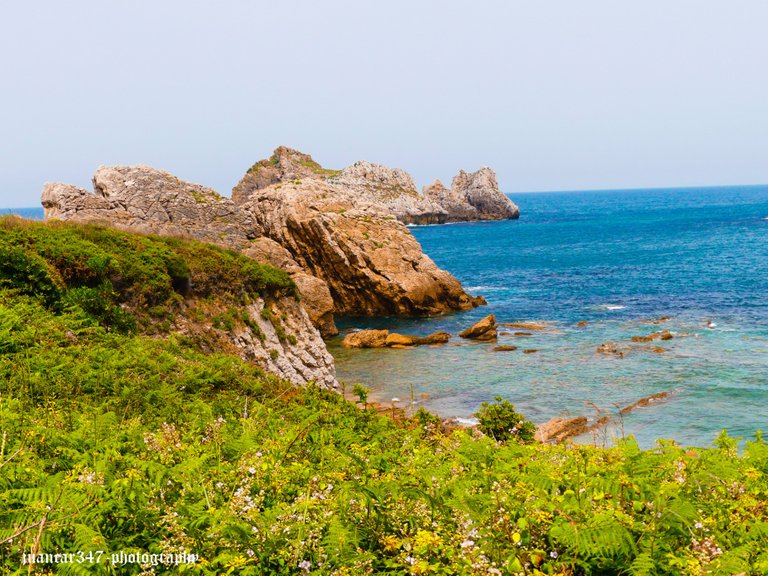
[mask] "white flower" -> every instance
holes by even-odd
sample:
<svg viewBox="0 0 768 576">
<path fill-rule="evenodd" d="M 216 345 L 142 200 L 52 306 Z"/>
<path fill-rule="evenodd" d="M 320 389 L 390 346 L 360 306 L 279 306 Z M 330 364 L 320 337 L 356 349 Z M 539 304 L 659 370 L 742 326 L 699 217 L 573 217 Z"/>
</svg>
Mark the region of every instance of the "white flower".
<svg viewBox="0 0 768 576">
<path fill-rule="evenodd" d="M 304 560 L 298 564 L 298 567 L 307 572 L 311 569 L 312 564 L 308 560 Z"/>
<path fill-rule="evenodd" d="M 558 553 L 554 550 L 550 552 L 550 557 L 554 559 L 556 559 L 558 557 Z"/>
</svg>

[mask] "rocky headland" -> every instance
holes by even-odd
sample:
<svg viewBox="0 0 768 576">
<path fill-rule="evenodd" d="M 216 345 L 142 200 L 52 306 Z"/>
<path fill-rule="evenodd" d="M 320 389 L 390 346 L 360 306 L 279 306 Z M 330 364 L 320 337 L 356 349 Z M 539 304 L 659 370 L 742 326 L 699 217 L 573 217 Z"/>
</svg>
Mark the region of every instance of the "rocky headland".
<svg viewBox="0 0 768 576">
<path fill-rule="evenodd" d="M 362 161 L 340 171 L 324 169 L 308 155 L 280 146 L 269 159 L 256 162 L 233 189 L 231 200 L 202 185 L 186 182 L 169 173 L 145 166 L 99 167 L 93 176 L 93 191 L 62 183 L 46 183 L 41 196 L 46 220 L 98 223 L 126 230 L 168 236 L 189 237 L 230 248 L 289 273 L 301 296 L 301 305 L 281 307 L 280 315 L 300 332 L 317 330 L 310 336 L 310 358 L 276 357 L 272 354 L 246 354 L 266 368 L 301 384 L 311 377 L 332 386 L 336 378 L 327 366 L 327 357 L 318 357 L 314 333 L 327 337 L 338 334 L 333 315 L 368 316 L 424 316 L 469 309 L 485 303 L 481 296 L 471 297 L 451 274 L 439 268 L 424 252 L 405 224 L 443 223 L 457 220 L 515 218 L 520 212 L 499 190 L 492 170 L 485 168 L 471 175 L 461 171 L 446 194 L 419 194 L 412 178 L 406 172 Z"/>
</svg>

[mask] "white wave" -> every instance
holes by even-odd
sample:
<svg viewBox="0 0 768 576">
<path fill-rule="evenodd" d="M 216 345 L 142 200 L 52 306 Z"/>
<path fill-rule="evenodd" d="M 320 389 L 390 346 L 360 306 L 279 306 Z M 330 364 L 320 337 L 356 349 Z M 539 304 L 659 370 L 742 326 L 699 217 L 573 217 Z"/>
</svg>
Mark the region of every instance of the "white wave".
<svg viewBox="0 0 768 576">
<path fill-rule="evenodd" d="M 463 426 L 474 426 L 478 424 L 479 422 L 480 421 L 475 418 L 468 418 L 456 417 L 455 420 L 457 423 Z"/>
<path fill-rule="evenodd" d="M 617 304 L 602 304 L 597 306 L 598 309 L 601 309 L 611 311 L 621 310 L 626 308 L 626 306 Z"/>
<path fill-rule="evenodd" d="M 492 286 L 480 285 L 482 286 L 473 286 L 467 287 L 464 289 L 470 291 L 487 290 L 492 290 L 495 288 Z"/>
</svg>

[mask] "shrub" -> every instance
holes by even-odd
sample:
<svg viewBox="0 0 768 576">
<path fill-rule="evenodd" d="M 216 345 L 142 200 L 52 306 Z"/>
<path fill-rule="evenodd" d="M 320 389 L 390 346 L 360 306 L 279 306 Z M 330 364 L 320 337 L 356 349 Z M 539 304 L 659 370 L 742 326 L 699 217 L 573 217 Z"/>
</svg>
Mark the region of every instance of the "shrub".
<svg viewBox="0 0 768 576">
<path fill-rule="evenodd" d="M 479 422 L 478 426 L 480 431 L 500 442 L 514 439 L 524 443 L 533 441 L 536 428 L 534 424 L 526 420 L 522 415 L 515 411 L 513 404 L 497 396 L 494 404 L 483 402 L 481 408 L 475 415 Z"/>
</svg>

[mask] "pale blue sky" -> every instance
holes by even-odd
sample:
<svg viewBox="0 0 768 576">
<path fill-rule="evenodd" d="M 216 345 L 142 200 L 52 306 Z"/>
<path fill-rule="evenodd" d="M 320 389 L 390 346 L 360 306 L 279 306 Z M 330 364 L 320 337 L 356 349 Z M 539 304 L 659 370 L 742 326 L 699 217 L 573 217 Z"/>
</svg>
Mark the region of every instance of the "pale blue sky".
<svg viewBox="0 0 768 576">
<path fill-rule="evenodd" d="M 4 3 L 0 11 L 0 207 L 37 206 L 44 181 L 65 181 L 88 187 L 93 170 L 100 164 L 147 164 L 212 187 L 226 195 L 248 167 L 281 143 L 306 151 L 327 167 L 343 167 L 361 158 L 407 169 L 421 186 L 438 177 L 448 182 L 459 168 L 494 167 L 505 192 L 602 188 L 768 183 L 768 3 L 763 0 L 597 0 L 399 1 L 251 1 L 137 0 L 126 2 L 42 0 Z"/>
</svg>

